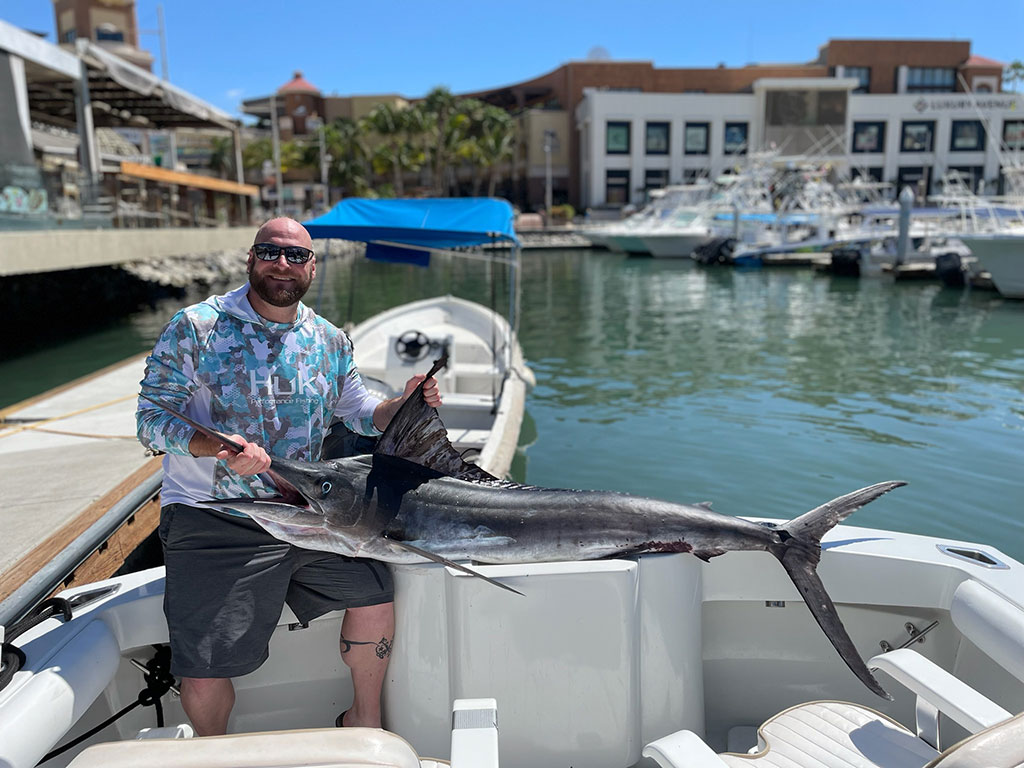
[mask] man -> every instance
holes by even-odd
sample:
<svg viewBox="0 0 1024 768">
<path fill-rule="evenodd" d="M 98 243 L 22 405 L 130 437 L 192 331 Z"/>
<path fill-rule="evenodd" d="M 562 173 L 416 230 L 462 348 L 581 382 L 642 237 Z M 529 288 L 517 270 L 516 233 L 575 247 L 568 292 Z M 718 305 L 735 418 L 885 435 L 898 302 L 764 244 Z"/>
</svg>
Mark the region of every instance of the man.
<svg viewBox="0 0 1024 768">
<path fill-rule="evenodd" d="M 164 607 L 169 626 L 173 673 L 181 679 L 182 703 L 199 736 L 225 734 L 234 699 L 232 679 L 257 669 L 268 657 L 268 642 L 286 601 L 303 623 L 334 609 L 346 609 L 341 638 L 342 659 L 350 668 L 355 692 L 352 707 L 338 717 L 337 725 L 381 727 L 380 694 L 394 638 L 393 585 L 384 564 L 297 548 L 273 538 L 244 514 L 201 507 L 197 503 L 208 499 L 275 494 L 269 480 L 257 476 L 270 467 L 272 456 L 311 461 L 319 459 L 322 443 L 335 415 L 358 434 L 379 435 L 424 376 L 411 378 L 402 397 L 381 401 L 368 394 L 354 365 L 349 337 L 300 302 L 316 274 L 310 234 L 296 221 L 277 217 L 259 229 L 247 259 L 249 283 L 225 295 L 212 297 L 177 313 L 164 330 L 148 360 L 141 392 L 221 431 L 245 447 L 237 455 L 141 398 L 137 413 L 138 437 L 145 446 L 165 453 L 160 534 L 164 547 L 167 574 Z M 423 394 L 430 406 L 440 404 L 436 381 L 425 384 Z"/>
</svg>

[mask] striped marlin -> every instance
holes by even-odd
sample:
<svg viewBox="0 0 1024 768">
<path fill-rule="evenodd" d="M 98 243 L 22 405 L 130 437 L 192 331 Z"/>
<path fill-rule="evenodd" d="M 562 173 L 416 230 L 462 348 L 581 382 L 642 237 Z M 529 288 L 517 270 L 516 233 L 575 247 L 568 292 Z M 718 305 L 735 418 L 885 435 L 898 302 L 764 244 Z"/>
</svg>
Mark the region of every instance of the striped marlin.
<svg viewBox="0 0 1024 768">
<path fill-rule="evenodd" d="M 891 700 L 860 657 L 816 571 L 823 535 L 857 509 L 905 483 L 892 480 L 847 493 L 783 524 L 757 523 L 712 511 L 709 504 L 685 505 L 614 492 L 543 488 L 501 480 L 463 459 L 447 439 L 447 432 L 435 409 L 424 402 L 421 383 L 398 411 L 370 455 L 311 462 L 273 457 L 268 473 L 280 495 L 269 498 L 210 499 L 208 506 L 232 509 L 249 515 L 272 535 L 297 546 L 396 563 L 438 561 L 514 590 L 455 561 L 495 564 L 601 559 L 653 552 L 686 552 L 706 561 L 731 551 L 769 551 L 781 562 L 817 622 L 852 672 L 875 694 Z M 234 451 L 241 447 L 223 435 L 151 400 Z M 442 356 L 427 374 L 427 380 L 448 362 Z"/>
</svg>

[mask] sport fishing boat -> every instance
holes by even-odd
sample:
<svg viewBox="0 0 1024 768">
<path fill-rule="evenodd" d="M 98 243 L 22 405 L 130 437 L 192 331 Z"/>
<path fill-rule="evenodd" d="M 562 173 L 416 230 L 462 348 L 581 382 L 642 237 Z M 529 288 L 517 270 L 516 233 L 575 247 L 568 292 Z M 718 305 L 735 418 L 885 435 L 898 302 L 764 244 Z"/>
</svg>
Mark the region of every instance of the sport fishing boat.
<svg viewBox="0 0 1024 768">
<path fill-rule="evenodd" d="M 330 727 L 351 701 L 352 683 L 336 649 L 343 613 L 330 613 L 304 626 L 285 608 L 270 644 L 270 658 L 259 670 L 236 680 L 237 699 L 226 737 L 195 738 L 167 673 L 167 628 L 162 610 L 164 570 L 156 568 L 68 590 L 8 624 L 0 693 L 0 766 L 268 766 L 457 766 L 518 768 L 573 765 L 599 768 L 768 765 L 813 766 L 1015 766 L 1024 761 L 1024 566 L 991 546 L 843 525 L 824 535 L 819 573 L 858 651 L 893 700 L 885 700 L 866 689 L 841 662 L 775 558 L 764 552 L 731 552 L 705 563 L 687 553 L 654 554 L 595 561 L 476 566 L 478 571 L 522 592 L 514 595 L 452 568 L 432 563 L 395 566 L 397 637 L 384 691 L 386 730 Z"/>
<path fill-rule="evenodd" d="M 498 313 L 479 304 L 449 295 L 418 301 L 392 308 L 359 324 L 351 332 L 357 365 L 369 389 L 387 399 L 401 393 L 410 376 L 423 372 L 423 361 L 444 352 L 448 357 L 448 366 L 436 376 L 443 401 L 439 409 L 451 442 L 463 456 L 497 477 L 507 476 L 517 446 L 523 415 L 527 389 L 535 384 L 533 374 L 524 361 L 521 348 L 507 321 Z"/>
<path fill-rule="evenodd" d="M 369 200 L 353 198 L 342 201 L 325 215 L 304 224 L 313 238 L 337 238 L 366 243 L 366 256 L 372 259 L 427 266 L 432 254 L 446 253 L 460 259 L 477 259 L 508 268 L 507 320 L 497 309 L 452 296 L 437 297 L 393 307 L 360 323 L 351 331 L 356 363 L 369 389 L 387 399 L 401 393 L 410 376 L 424 371 L 424 363 L 446 352 L 449 364 L 437 377 L 443 402 L 440 411 L 452 443 L 467 458 L 499 478 L 508 475 L 519 437 L 527 390 L 534 385 L 534 375 L 525 362 L 517 336 L 519 296 L 519 243 L 514 231 L 514 213 L 507 200 L 466 198 Z"/>
</svg>

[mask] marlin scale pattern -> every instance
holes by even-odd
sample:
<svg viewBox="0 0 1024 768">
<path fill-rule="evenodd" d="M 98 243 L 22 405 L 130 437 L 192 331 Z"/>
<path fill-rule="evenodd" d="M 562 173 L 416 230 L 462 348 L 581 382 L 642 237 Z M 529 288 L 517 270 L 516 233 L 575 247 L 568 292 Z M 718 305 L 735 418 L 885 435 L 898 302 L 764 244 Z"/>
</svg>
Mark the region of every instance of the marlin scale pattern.
<svg viewBox="0 0 1024 768">
<path fill-rule="evenodd" d="M 521 485 L 498 479 L 463 459 L 453 446 L 435 409 L 424 403 L 421 384 L 400 408 L 372 454 L 310 463 L 274 457 L 268 474 L 281 495 L 271 498 L 215 499 L 206 504 L 247 513 L 275 537 L 301 547 L 396 563 L 440 561 L 509 590 L 516 591 L 455 561 L 495 564 L 598 559 L 654 552 L 689 552 L 705 561 L 731 551 L 769 551 L 780 561 L 819 625 L 850 669 L 874 694 L 889 699 L 857 651 L 815 569 L 821 557 L 821 536 L 857 509 L 905 483 L 897 481 L 879 483 L 839 497 L 782 525 L 758 523 L 713 512 L 708 504 L 685 505 L 614 492 L 555 489 Z M 234 451 L 241 447 L 215 431 L 152 401 Z M 444 356 L 431 367 L 428 379 L 447 363 Z"/>
</svg>

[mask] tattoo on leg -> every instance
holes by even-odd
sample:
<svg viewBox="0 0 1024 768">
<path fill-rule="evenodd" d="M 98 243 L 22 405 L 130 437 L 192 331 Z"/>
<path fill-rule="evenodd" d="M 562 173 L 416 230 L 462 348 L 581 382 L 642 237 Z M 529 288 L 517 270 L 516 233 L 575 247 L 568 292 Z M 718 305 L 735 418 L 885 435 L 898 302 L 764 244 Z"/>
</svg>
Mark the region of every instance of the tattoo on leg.
<svg viewBox="0 0 1024 768">
<path fill-rule="evenodd" d="M 344 654 L 350 651 L 354 645 L 370 645 L 375 646 L 375 652 L 378 658 L 384 659 L 390 656 L 392 647 L 392 641 L 385 636 L 379 642 L 365 641 L 355 641 L 349 640 L 341 636 L 339 641 L 342 645 L 341 653 Z"/>
<path fill-rule="evenodd" d="M 343 654 L 348 652 L 356 645 L 376 645 L 376 643 L 367 641 L 351 641 L 341 636 L 339 641 L 342 645 L 341 653 Z"/>
</svg>

